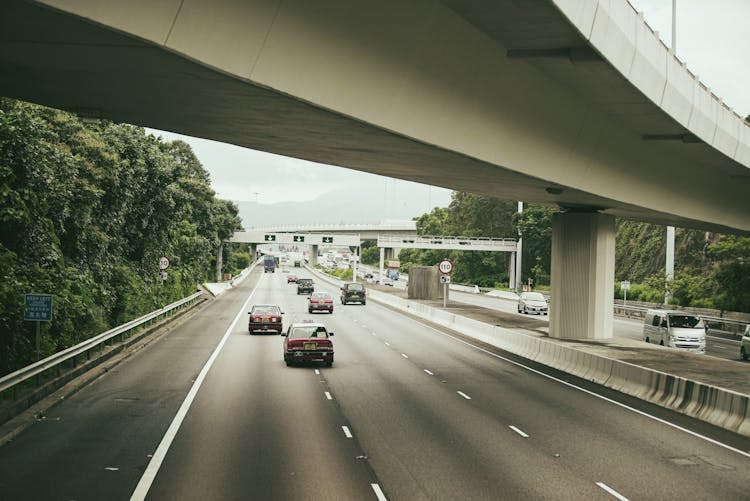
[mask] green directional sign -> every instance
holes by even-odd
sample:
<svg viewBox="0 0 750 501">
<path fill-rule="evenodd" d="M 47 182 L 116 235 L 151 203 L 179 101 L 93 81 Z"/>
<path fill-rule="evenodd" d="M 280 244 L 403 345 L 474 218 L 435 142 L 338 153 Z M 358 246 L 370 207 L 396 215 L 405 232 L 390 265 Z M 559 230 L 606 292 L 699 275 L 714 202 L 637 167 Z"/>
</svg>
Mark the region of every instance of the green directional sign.
<svg viewBox="0 0 750 501">
<path fill-rule="evenodd" d="M 333 243 L 333 237 L 331 236 L 326 236 L 322 237 L 322 243 Z"/>
<path fill-rule="evenodd" d="M 305 237 L 301 235 L 294 235 L 293 237 L 293 241 L 296 242 L 303 242 L 305 241 Z"/>
<path fill-rule="evenodd" d="M 276 235 L 274 234 L 267 234 L 265 235 L 264 236 L 264 240 L 267 241 L 276 241 Z"/>
<path fill-rule="evenodd" d="M 52 321 L 52 295 L 46 294 L 25 294 L 24 320 L 47 321 Z"/>
</svg>

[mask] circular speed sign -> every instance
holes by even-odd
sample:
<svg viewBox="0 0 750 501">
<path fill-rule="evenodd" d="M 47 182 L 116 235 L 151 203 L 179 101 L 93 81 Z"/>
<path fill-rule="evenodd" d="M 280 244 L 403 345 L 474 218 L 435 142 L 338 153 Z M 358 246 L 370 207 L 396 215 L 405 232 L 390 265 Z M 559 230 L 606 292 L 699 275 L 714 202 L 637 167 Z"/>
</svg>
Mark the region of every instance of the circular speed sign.
<svg viewBox="0 0 750 501">
<path fill-rule="evenodd" d="M 453 270 L 453 265 L 452 261 L 448 259 L 444 259 L 439 263 L 438 267 L 440 272 L 444 274 L 450 274 Z"/>
<path fill-rule="evenodd" d="M 170 265 L 170 260 L 166 257 L 164 256 L 159 259 L 159 268 L 160 270 L 164 270 L 168 269 Z"/>
</svg>

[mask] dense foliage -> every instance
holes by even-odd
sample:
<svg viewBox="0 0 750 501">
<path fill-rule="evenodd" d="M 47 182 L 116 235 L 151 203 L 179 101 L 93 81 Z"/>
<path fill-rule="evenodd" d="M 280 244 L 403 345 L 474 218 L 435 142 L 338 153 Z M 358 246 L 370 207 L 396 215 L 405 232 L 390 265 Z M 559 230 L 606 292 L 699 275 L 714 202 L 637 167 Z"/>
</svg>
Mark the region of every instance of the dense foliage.
<svg viewBox="0 0 750 501">
<path fill-rule="evenodd" d="M 750 237 L 720 235 L 696 230 L 677 228 L 675 248 L 675 278 L 669 285 L 673 303 L 684 306 L 704 307 L 736 311 L 750 311 Z M 522 280 L 533 278 L 536 286 L 549 285 L 550 271 L 552 215 L 556 210 L 547 206 L 527 205 L 522 213 L 517 213 L 516 203 L 465 193 L 454 193 L 449 208 L 438 208 L 415 219 L 418 233 L 422 235 L 455 235 L 512 238 L 520 234 L 523 239 Z M 624 297 L 618 286 L 621 280 L 632 281 L 627 299 L 658 303 L 664 302 L 666 285 L 665 266 L 666 227 L 617 219 L 616 224 L 616 251 L 615 260 L 616 298 Z M 455 266 L 453 281 L 495 287 L 508 286 L 508 256 L 502 253 L 402 249 L 399 255 L 403 272 L 413 265 L 435 265 L 444 257 L 452 258 Z M 364 263 L 374 258 L 376 249 L 362 253 Z"/>
<path fill-rule="evenodd" d="M 215 274 L 215 256 L 220 242 L 240 227 L 236 208 L 231 202 L 216 199 L 209 183 L 209 176 L 185 142 L 166 142 L 147 134 L 141 127 L 103 122 L 89 125 L 70 114 L 0 97 L 0 309 L 0 375 L 32 362 L 34 355 L 34 323 L 23 321 L 24 293 L 53 293 L 53 321 L 42 324 L 42 357 L 194 292 L 198 283 Z M 172 261 L 164 284 L 158 274 L 158 257 L 167 256 Z M 233 258 L 228 245 L 224 261 L 232 266 L 244 263 L 242 255 Z"/>
</svg>

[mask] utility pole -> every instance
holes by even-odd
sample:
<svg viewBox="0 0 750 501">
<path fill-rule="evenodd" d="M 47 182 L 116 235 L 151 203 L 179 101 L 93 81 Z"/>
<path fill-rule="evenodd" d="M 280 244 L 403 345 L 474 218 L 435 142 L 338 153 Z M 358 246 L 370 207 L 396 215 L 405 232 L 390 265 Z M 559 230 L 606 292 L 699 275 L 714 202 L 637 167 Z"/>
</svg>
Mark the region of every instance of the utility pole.
<svg viewBox="0 0 750 501">
<path fill-rule="evenodd" d="M 666 259 L 666 272 L 665 295 L 664 303 L 668 304 L 672 296 L 670 284 L 674 278 L 674 260 L 675 238 L 675 226 L 667 226 Z M 676 56 L 676 0 L 672 0 L 672 22 L 671 45 L 672 53 Z"/>
<path fill-rule="evenodd" d="M 519 238 L 518 238 L 516 254 L 515 277 L 515 281 L 514 288 L 517 293 L 521 290 L 522 274 L 522 236 L 519 228 L 518 234 Z M 523 211 L 523 202 L 519 200 L 518 205 L 518 212 L 520 215 Z"/>
</svg>

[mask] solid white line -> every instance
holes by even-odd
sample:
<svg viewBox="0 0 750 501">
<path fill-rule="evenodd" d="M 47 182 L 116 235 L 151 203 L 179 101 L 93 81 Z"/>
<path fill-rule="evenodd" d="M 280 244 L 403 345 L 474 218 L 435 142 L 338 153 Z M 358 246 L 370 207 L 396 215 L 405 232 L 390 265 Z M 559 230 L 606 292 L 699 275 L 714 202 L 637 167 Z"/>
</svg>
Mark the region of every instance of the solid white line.
<svg viewBox="0 0 750 501">
<path fill-rule="evenodd" d="M 461 391 L 457 391 L 458 394 L 464 398 L 468 400 L 471 400 L 471 397 L 463 392 Z"/>
<path fill-rule="evenodd" d="M 529 436 L 529 435 L 523 432 L 523 431 L 516 427 L 511 425 L 512 426 L 509 426 L 511 429 L 520 435 L 524 438 L 528 438 Z"/>
<path fill-rule="evenodd" d="M 402 353 L 401 352 L 401 356 L 407 359 L 409 358 L 406 354 Z"/>
<path fill-rule="evenodd" d="M 130 501 L 139 501 L 144 500 L 177 433 L 208 372 L 222 349 L 238 321 L 247 310 L 248 305 L 260 284 L 260 279 L 237 314 L 217 346 L 200 372 L 170 425 L 158 446 L 140 480 L 131 496 Z"/>
<path fill-rule="evenodd" d="M 346 437 L 348 438 L 352 438 L 353 436 L 351 432 L 347 426 L 342 426 L 342 428 Z"/>
<path fill-rule="evenodd" d="M 331 396 L 330 392 L 325 391 L 327 392 L 324 392 L 326 397 L 328 400 L 332 400 L 332 394 Z"/>
<path fill-rule="evenodd" d="M 619 493 L 602 482 L 598 482 L 595 484 L 613 496 L 621 501 L 629 501 L 629 499 Z"/>
<path fill-rule="evenodd" d="M 371 486 L 375 493 L 378 500 L 381 501 L 387 501 L 387 499 L 382 490 L 378 484 L 373 483 Z"/>
<path fill-rule="evenodd" d="M 426 324 L 407 317 L 417 324 L 475 349 L 546 378 L 557 382 L 561 384 L 580 391 L 655 421 L 683 432 L 718 446 L 736 453 L 745 457 L 750 458 L 750 452 L 746 452 L 733 447 L 680 426 L 604 396 L 578 386 L 545 373 L 503 356 L 502 356 L 458 338 Z"/>
<path fill-rule="evenodd" d="M 431 376 L 435 375 L 430 371 L 428 369 L 424 369 L 424 372 Z"/>
</svg>

